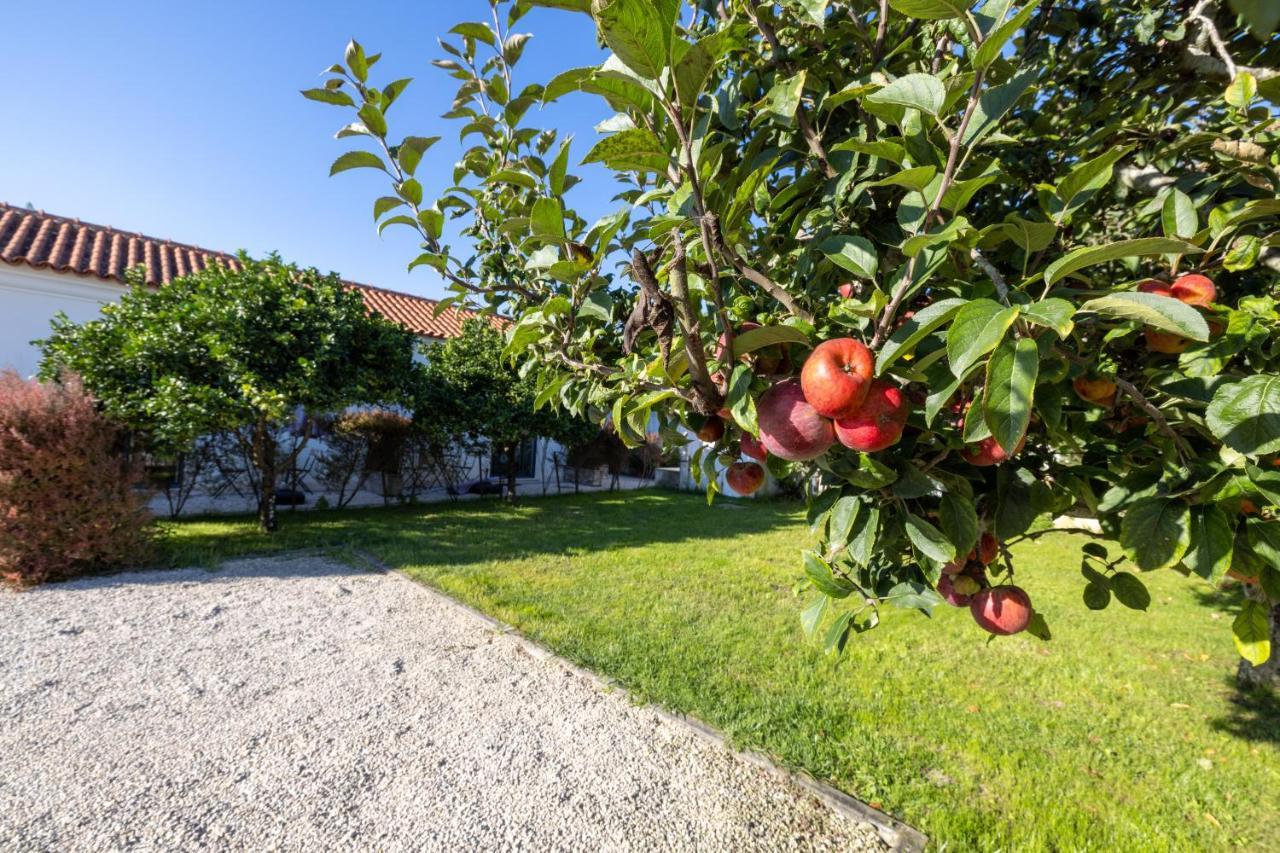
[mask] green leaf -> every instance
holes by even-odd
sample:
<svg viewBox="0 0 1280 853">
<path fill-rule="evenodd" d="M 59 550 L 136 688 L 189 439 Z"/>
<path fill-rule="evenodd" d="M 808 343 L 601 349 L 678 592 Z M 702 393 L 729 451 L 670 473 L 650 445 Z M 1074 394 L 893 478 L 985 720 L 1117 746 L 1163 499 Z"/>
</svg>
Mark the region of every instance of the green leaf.
<svg viewBox="0 0 1280 853">
<path fill-rule="evenodd" d="M 525 0 L 532 6 L 570 11 L 574 11 L 591 14 L 591 0 Z"/>
<path fill-rule="evenodd" d="M 308 99 L 339 106 L 354 107 L 355 103 L 347 93 L 341 90 L 333 89 L 314 88 L 307 90 L 302 90 L 301 94 Z"/>
<path fill-rule="evenodd" d="M 1013 18 L 1001 25 L 987 36 L 974 52 L 973 65 L 976 69 L 983 69 L 989 66 L 999 57 L 1004 46 L 1018 31 L 1024 27 L 1039 4 L 1039 0 L 1030 3 L 1020 10 Z"/>
<path fill-rule="evenodd" d="M 1110 577 L 1111 590 L 1117 600 L 1126 607 L 1136 610 L 1147 610 L 1151 602 L 1150 593 L 1140 579 L 1131 573 L 1120 570 Z"/>
<path fill-rule="evenodd" d="M 786 4 L 794 7 L 805 14 L 816 27 L 823 28 L 825 24 L 825 18 L 829 0 L 785 0 Z"/>
<path fill-rule="evenodd" d="M 561 241 L 565 239 L 563 210 L 559 201 L 552 198 L 540 198 L 534 204 L 530 213 L 530 228 L 533 235 L 548 241 Z"/>
<path fill-rule="evenodd" d="M 832 508 L 828 528 L 827 542 L 830 553 L 838 552 L 847 545 L 852 534 L 854 526 L 863 503 L 855 496 L 845 496 L 838 499 Z"/>
<path fill-rule="evenodd" d="M 911 352 L 918 343 L 948 321 L 964 306 L 968 304 L 967 300 L 959 298 L 946 298 L 938 301 L 915 313 L 913 317 L 907 319 L 898 327 L 881 348 L 877 355 L 876 370 L 877 375 L 882 375 L 893 362 L 902 355 Z"/>
<path fill-rule="evenodd" d="M 801 613 L 801 626 L 806 638 L 811 640 L 830 606 L 831 598 L 819 593 Z"/>
<path fill-rule="evenodd" d="M 792 77 L 779 79 L 765 96 L 763 103 L 768 111 L 784 121 L 790 122 L 799 108 L 807 72 L 802 71 Z"/>
<path fill-rule="evenodd" d="M 657 80 L 668 65 L 676 19 L 681 0 L 593 0 L 592 11 L 600 35 L 606 44 L 625 65 L 638 74 L 651 80 Z"/>
<path fill-rule="evenodd" d="M 1206 423 L 1213 434 L 1233 450 L 1248 456 L 1256 456 L 1280 451 L 1280 374 L 1256 374 L 1240 381 L 1218 387 L 1206 413 Z"/>
<path fill-rule="evenodd" d="M 1275 31 L 1280 21 L 1280 5 L 1272 0 L 1230 0 L 1230 7 L 1245 20 L 1253 34 L 1261 42 L 1269 38 Z"/>
<path fill-rule="evenodd" d="M 1224 510 L 1214 505 L 1193 508 L 1191 516 L 1189 548 L 1183 557 L 1183 563 L 1191 570 L 1216 586 L 1231 566 L 1234 550 L 1235 530 L 1232 522 Z"/>
<path fill-rule="evenodd" d="M 1191 532 L 1190 509 L 1186 502 L 1180 499 L 1153 497 L 1138 501 L 1127 509 L 1122 520 L 1120 543 L 1127 556 L 1143 571 L 1167 568 L 1181 561 L 1190 544 Z"/>
<path fill-rule="evenodd" d="M 405 202 L 399 198 L 391 196 L 382 196 L 375 200 L 374 207 L 374 216 L 375 222 L 389 211 L 397 207 L 404 206 Z"/>
<path fill-rule="evenodd" d="M 907 535 L 917 552 L 939 563 L 948 563 L 956 557 L 955 547 L 947 536 L 926 520 L 911 513 L 907 513 L 904 523 Z"/>
<path fill-rule="evenodd" d="M 917 581 L 903 581 L 890 589 L 883 599 L 885 603 L 906 609 L 920 609 L 930 616 L 935 607 L 943 602 L 942 597 L 935 591 L 926 585 Z"/>
<path fill-rule="evenodd" d="M 746 364 L 738 364 L 732 372 L 726 398 L 726 402 L 735 422 L 744 430 L 754 435 L 759 433 L 755 403 L 750 393 L 750 388 L 753 377 L 752 371 Z"/>
<path fill-rule="evenodd" d="M 1208 341 L 1209 329 L 1206 321 L 1199 311 L 1179 300 L 1158 294 L 1126 291 L 1112 294 L 1089 301 L 1080 306 L 1079 312 L 1093 312 L 1141 322 L 1148 326 L 1170 332 L 1197 341 Z"/>
<path fill-rule="evenodd" d="M 733 29 L 725 27 L 701 38 L 687 49 L 675 64 L 673 71 L 680 103 L 689 108 L 695 105 L 718 61 L 728 53 L 730 49 L 739 39 L 738 33 Z"/>
<path fill-rule="evenodd" d="M 811 346 L 808 336 L 798 328 L 790 326 L 765 326 L 748 330 L 735 336 L 733 342 L 733 357 L 737 358 L 759 349 L 779 344 L 801 344 L 807 347 Z"/>
<path fill-rule="evenodd" d="M 1246 108 L 1256 98 L 1258 89 L 1256 78 L 1249 72 L 1239 71 L 1228 86 L 1224 94 L 1227 103 L 1238 108 Z"/>
<path fill-rule="evenodd" d="M 936 20 L 963 17 L 968 8 L 968 4 L 959 0 L 889 0 L 889 4 L 892 9 L 909 17 L 926 20 Z"/>
<path fill-rule="evenodd" d="M 995 517 L 995 534 L 1002 542 L 1027 531 L 1042 510 L 1042 502 L 1039 498 L 1037 488 L 1041 486 L 1034 475 L 1025 469 L 1002 464 L 997 471 L 997 505 Z"/>
<path fill-rule="evenodd" d="M 905 169 L 883 179 L 866 184 L 866 187 L 899 186 L 920 192 L 925 189 L 933 179 L 937 171 L 935 166 L 922 166 Z"/>
<path fill-rule="evenodd" d="M 1233 637 L 1237 650 L 1241 656 L 1255 666 L 1260 666 L 1268 660 L 1271 655 L 1269 609 L 1266 604 L 1248 598 L 1232 625 Z"/>
<path fill-rule="evenodd" d="M 1173 187 L 1166 197 L 1161 209 L 1161 217 L 1163 232 L 1166 237 L 1188 239 L 1194 236 L 1198 230 L 1198 219 L 1194 205 L 1188 195 Z"/>
<path fill-rule="evenodd" d="M 1049 626 L 1043 615 L 1038 611 L 1034 611 L 1025 632 L 1043 641 L 1050 641 L 1052 637 Z"/>
<path fill-rule="evenodd" d="M 1082 590 L 1083 602 L 1088 609 L 1097 611 L 1105 609 L 1111 602 L 1111 590 L 1109 584 L 1092 580 Z"/>
<path fill-rule="evenodd" d="M 497 46 L 496 36 L 486 24 L 475 22 L 465 22 L 458 24 L 449 30 L 450 33 L 472 38 L 492 46 Z"/>
<path fill-rule="evenodd" d="M 847 597 L 853 592 L 854 588 L 846 579 L 838 577 L 834 574 L 830 564 L 813 551 L 805 551 L 803 555 L 803 563 L 806 575 L 818 590 L 827 596 L 838 599 Z"/>
<path fill-rule="evenodd" d="M 499 183 L 506 183 L 528 189 L 535 189 L 538 184 L 537 179 L 528 173 L 510 169 L 506 169 L 493 173 L 484 182 L 488 184 Z"/>
<path fill-rule="evenodd" d="M 386 171 L 383 161 L 375 154 L 365 151 L 352 151 L 345 153 L 335 160 L 330 169 L 330 176 L 355 168 L 373 168 Z"/>
<path fill-rule="evenodd" d="M 1013 242 L 1027 254 L 1038 252 L 1050 245 L 1057 234 L 1058 228 L 1054 223 L 1023 219 L 1014 214 L 1009 214 L 1001 226 L 1002 232 Z"/>
<path fill-rule="evenodd" d="M 851 628 L 853 617 L 851 612 L 846 611 L 840 614 L 828 629 L 824 639 L 824 649 L 826 654 L 831 655 L 842 653 L 846 645 Z"/>
<path fill-rule="evenodd" d="M 860 277 L 873 280 L 878 269 L 878 260 L 873 244 L 868 240 L 860 236 L 831 236 L 818 245 L 818 250 L 839 267 Z"/>
<path fill-rule="evenodd" d="M 953 376 L 960 377 L 965 375 L 970 367 L 999 344 L 1018 316 L 1018 308 L 1006 307 L 991 299 L 982 298 L 971 301 L 958 311 L 948 331 L 947 338 L 947 355 Z"/>
<path fill-rule="evenodd" d="M 1074 326 L 1073 318 L 1076 308 L 1070 301 L 1060 298 L 1053 297 L 1021 306 L 1021 316 L 1032 323 L 1053 329 L 1062 339 L 1069 337 Z"/>
<path fill-rule="evenodd" d="M 1063 204 L 1063 209 L 1059 218 L 1085 203 L 1112 179 L 1114 165 L 1132 150 L 1132 146 L 1127 145 L 1113 148 L 1097 157 L 1076 166 L 1063 178 L 1057 183 L 1056 194 Z"/>
<path fill-rule="evenodd" d="M 1039 354 L 1036 342 L 1032 337 L 1004 342 L 993 354 L 988 365 L 983 405 L 984 419 L 1000 446 L 1012 456 L 1025 435 L 1029 425 L 1039 364 Z"/>
<path fill-rule="evenodd" d="M 414 175 L 424 153 L 441 139 L 437 136 L 429 137 L 408 136 L 404 139 L 396 151 L 396 157 L 402 168 L 409 175 Z"/>
<path fill-rule="evenodd" d="M 865 97 L 864 101 L 880 104 L 894 104 L 915 109 L 936 117 L 944 105 L 946 98 L 946 89 L 941 80 L 931 74 L 913 73 L 898 78 L 882 88 Z"/>
<path fill-rule="evenodd" d="M 415 268 L 422 265 L 430 266 L 440 272 L 446 271 L 447 265 L 447 257 L 441 254 L 429 253 L 422 253 L 408 265 L 408 270 L 411 271 Z"/>
<path fill-rule="evenodd" d="M 1222 259 L 1223 268 L 1231 272 L 1241 271 L 1253 268 L 1259 259 L 1263 245 L 1262 239 L 1254 235 L 1240 235 L 1233 241 L 1231 246 Z"/>
<path fill-rule="evenodd" d="M 872 503 L 864 512 L 860 512 L 856 520 L 852 535 L 847 546 L 847 552 L 850 558 L 859 565 L 866 566 L 870 563 L 877 540 L 879 528 L 880 508 Z"/>
<path fill-rule="evenodd" d="M 977 543 L 980 533 L 978 516 L 973 504 L 967 497 L 951 492 L 943 495 L 940 507 L 939 519 L 942 530 L 953 545 L 957 555 L 967 555 Z"/>
<path fill-rule="evenodd" d="M 583 160 L 584 164 L 599 162 L 614 170 L 629 171 L 665 172 L 671 163 L 664 145 L 649 131 L 636 128 L 623 131 L 604 138 L 594 146 Z"/>
<path fill-rule="evenodd" d="M 996 128 L 999 122 L 1026 92 L 1035 80 L 1036 72 L 1032 70 L 1024 70 L 1005 83 L 991 88 L 982 93 L 977 106 L 961 139 L 961 144 L 967 147 L 974 144 Z"/>
</svg>

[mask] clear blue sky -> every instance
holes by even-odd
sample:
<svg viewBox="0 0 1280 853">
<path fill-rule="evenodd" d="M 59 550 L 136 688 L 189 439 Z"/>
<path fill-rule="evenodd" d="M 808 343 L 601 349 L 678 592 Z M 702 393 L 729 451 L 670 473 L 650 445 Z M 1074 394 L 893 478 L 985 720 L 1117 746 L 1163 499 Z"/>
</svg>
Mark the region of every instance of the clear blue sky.
<svg viewBox="0 0 1280 853">
<path fill-rule="evenodd" d="M 80 0 L 58 3 L 14 3 L 5 12 L 5 63 L 12 86 L 0 155 L 0 200 L 222 251 L 244 248 L 256 255 L 277 249 L 288 260 L 340 273 L 349 279 L 428 296 L 444 292 L 436 273 L 423 266 L 408 274 L 405 266 L 417 253 L 409 231 L 391 227 L 380 240 L 372 224 L 371 202 L 388 188 L 371 169 L 328 177 L 328 166 L 353 140 L 334 141 L 332 133 L 349 120 L 347 111 L 303 99 L 297 92 L 320 84 L 320 71 L 339 58 L 350 36 L 384 57 L 374 71 L 380 82 L 411 76 L 415 81 L 391 111 L 393 132 L 444 136 L 417 172 L 429 193 L 446 186 L 459 151 L 457 125 L 438 118 L 449 109 L 456 82 L 428 63 L 444 56 L 435 39 L 461 20 L 488 20 L 486 0 L 336 3 L 270 0 L 193 3 Z M 559 70 L 601 62 L 591 20 L 582 14 L 535 9 L 517 24 L 517 30 L 535 33 L 518 68 L 518 83 L 547 80 Z M 602 99 L 576 93 L 528 120 L 574 133 L 579 160 L 596 137 L 592 127 L 610 114 Z M 607 174 L 595 171 L 569 198 L 588 220 L 616 208 Z"/>
</svg>

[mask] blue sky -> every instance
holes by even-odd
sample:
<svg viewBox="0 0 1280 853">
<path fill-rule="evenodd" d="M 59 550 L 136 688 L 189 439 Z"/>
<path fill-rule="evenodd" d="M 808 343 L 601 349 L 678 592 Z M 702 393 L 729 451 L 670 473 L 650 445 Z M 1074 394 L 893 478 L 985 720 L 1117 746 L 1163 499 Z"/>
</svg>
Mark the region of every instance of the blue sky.
<svg viewBox="0 0 1280 853">
<path fill-rule="evenodd" d="M 371 169 L 327 177 L 329 165 L 352 140 L 334 141 L 333 132 L 348 120 L 346 111 L 304 100 L 297 91 L 320 84 L 320 71 L 338 59 L 350 36 L 384 57 L 374 71 L 380 82 L 411 76 L 414 82 L 392 110 L 392 132 L 445 136 L 417 172 L 429 192 L 445 186 L 458 153 L 457 126 L 438 117 L 449 108 L 456 83 L 429 61 L 444 56 L 435 39 L 461 20 L 488 20 L 486 0 L 339 3 L 333 2 L 114 2 L 81 0 L 61 3 L 19 3 L 6 10 L 5 65 L 18 79 L 0 152 L 0 200 L 218 250 L 279 251 L 287 260 L 338 272 L 349 279 L 428 296 L 442 295 L 440 280 L 429 268 L 404 271 L 418 251 L 409 231 L 392 227 L 379 239 L 372 224 L 371 202 L 388 188 Z M 518 83 L 547 80 L 559 70 L 601 62 L 591 22 L 585 15 L 535 9 L 517 24 L 517 30 L 535 33 L 518 67 Z M 610 114 L 603 100 L 578 93 L 528 120 L 574 133 L 579 160 L 595 138 L 593 126 Z M 596 171 L 568 197 L 588 220 L 616 208 L 607 174 Z"/>
</svg>

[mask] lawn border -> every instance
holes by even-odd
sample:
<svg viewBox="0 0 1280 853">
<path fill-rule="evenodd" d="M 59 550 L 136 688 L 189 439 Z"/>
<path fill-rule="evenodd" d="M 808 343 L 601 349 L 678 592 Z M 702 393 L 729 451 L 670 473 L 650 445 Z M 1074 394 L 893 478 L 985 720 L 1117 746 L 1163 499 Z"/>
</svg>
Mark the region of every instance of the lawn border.
<svg viewBox="0 0 1280 853">
<path fill-rule="evenodd" d="M 378 571 L 399 574 L 449 604 L 462 608 L 497 633 L 511 637 L 520 649 L 538 661 L 550 661 L 587 682 L 602 692 L 621 692 L 636 705 L 653 711 L 661 718 L 753 765 L 767 771 L 779 779 L 798 785 L 839 814 L 874 826 L 882 840 L 901 853 L 918 853 L 926 848 L 927 836 L 913 827 L 802 770 L 785 768 L 779 765 L 768 755 L 758 750 L 734 748 L 723 733 L 697 718 L 669 711 L 653 703 L 639 702 L 624 684 L 581 667 L 524 635 L 519 629 L 493 617 L 429 584 L 390 567 L 369 551 L 352 547 L 349 552 Z"/>
</svg>

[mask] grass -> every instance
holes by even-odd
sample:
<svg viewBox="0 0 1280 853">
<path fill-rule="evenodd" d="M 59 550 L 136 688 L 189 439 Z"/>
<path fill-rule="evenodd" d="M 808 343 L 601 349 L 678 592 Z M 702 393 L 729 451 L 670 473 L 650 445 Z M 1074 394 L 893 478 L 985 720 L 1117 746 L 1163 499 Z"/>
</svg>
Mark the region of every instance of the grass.
<svg viewBox="0 0 1280 853">
<path fill-rule="evenodd" d="M 1085 610 L 1080 603 L 1078 540 L 1058 533 L 1016 548 L 1018 574 L 1055 632 L 1051 644 L 1020 636 L 987 643 L 965 612 L 944 608 L 931 622 L 915 612 L 887 611 L 879 629 L 852 640 L 843 658 L 832 661 L 804 642 L 798 628 L 798 550 L 808 541 L 799 507 L 788 503 L 719 501 L 710 508 L 697 496 L 647 492 L 543 499 L 514 507 L 485 503 L 285 515 L 280 532 L 268 541 L 245 520 L 198 520 L 166 524 L 165 554 L 173 564 L 211 563 L 234 555 L 310 547 L 355 547 L 512 625 L 571 660 L 619 680 L 639 697 L 697 717 L 792 766 L 801 767 L 921 828 L 943 849 L 1068 850 L 1262 849 L 1280 839 L 1280 701 L 1271 695 L 1238 695 L 1231 682 L 1236 661 L 1228 630 L 1232 600 L 1168 571 L 1144 577 L 1155 601 L 1149 612 Z"/>
</svg>

